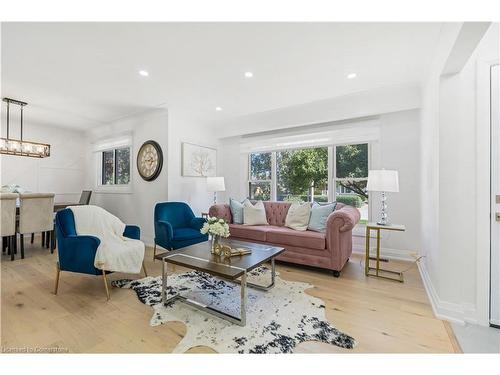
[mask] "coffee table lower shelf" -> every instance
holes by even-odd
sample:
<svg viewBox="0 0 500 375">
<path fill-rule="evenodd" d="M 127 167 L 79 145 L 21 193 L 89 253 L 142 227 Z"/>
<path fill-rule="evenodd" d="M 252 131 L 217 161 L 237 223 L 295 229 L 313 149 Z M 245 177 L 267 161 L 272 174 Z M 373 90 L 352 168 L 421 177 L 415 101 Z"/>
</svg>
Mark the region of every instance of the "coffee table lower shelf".
<svg viewBox="0 0 500 375">
<path fill-rule="evenodd" d="M 167 299 L 168 273 L 167 268 L 169 256 L 168 255 L 162 258 L 162 303 L 166 306 L 177 301 L 182 302 L 199 310 L 210 314 L 235 324 L 242 326 L 246 326 L 246 313 L 247 291 L 247 287 L 266 291 L 274 287 L 275 283 L 275 261 L 273 257 L 271 260 L 271 283 L 268 285 L 261 285 L 247 282 L 247 274 L 246 270 L 235 266 L 228 265 L 226 266 L 243 271 L 243 273 L 239 280 L 235 279 L 224 278 L 219 275 L 217 277 L 221 278 L 228 281 L 236 284 L 240 284 L 240 316 L 234 316 L 225 312 L 178 294 L 177 294 Z M 171 256 L 183 256 L 179 254 L 175 254 Z"/>
</svg>

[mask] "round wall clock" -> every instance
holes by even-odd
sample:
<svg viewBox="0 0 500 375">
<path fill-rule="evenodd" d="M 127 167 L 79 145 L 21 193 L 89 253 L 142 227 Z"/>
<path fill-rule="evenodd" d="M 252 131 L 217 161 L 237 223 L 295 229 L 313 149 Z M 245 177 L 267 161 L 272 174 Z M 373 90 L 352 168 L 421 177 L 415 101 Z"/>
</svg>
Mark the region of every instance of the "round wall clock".
<svg viewBox="0 0 500 375">
<path fill-rule="evenodd" d="M 163 156 L 161 148 L 159 144 L 152 140 L 147 141 L 141 146 L 137 155 L 137 168 L 140 175 L 143 179 L 147 181 L 151 181 L 157 178 L 161 171 L 163 162 Z"/>
</svg>

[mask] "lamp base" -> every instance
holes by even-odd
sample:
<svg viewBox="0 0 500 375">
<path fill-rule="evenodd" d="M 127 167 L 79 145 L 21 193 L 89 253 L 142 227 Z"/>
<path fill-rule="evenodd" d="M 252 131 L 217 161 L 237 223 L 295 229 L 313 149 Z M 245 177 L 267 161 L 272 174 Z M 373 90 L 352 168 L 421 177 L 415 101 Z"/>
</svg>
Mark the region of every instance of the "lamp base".
<svg viewBox="0 0 500 375">
<path fill-rule="evenodd" d="M 381 201 L 381 208 L 380 219 L 377 223 L 378 225 L 385 226 L 390 225 L 388 221 L 387 208 L 387 198 L 385 192 L 382 192 Z"/>
</svg>

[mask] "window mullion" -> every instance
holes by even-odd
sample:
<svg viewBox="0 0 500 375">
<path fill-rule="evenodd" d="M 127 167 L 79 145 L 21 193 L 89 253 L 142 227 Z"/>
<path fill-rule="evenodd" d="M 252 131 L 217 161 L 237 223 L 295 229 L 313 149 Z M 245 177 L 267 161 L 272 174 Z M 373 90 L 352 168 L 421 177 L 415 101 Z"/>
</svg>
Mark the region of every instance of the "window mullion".
<svg viewBox="0 0 500 375">
<path fill-rule="evenodd" d="M 101 184 L 104 185 L 105 183 L 105 153 L 103 152 L 101 152 L 101 176 L 100 181 L 101 179 Z"/>
<path fill-rule="evenodd" d="M 113 180 L 115 185 L 117 185 L 117 149 L 114 149 L 114 161 Z"/>
<path fill-rule="evenodd" d="M 277 201 L 277 163 L 276 152 L 272 152 L 271 157 L 271 201 Z"/>
<path fill-rule="evenodd" d="M 333 202 L 335 199 L 335 183 L 334 179 L 335 171 L 335 147 L 333 146 L 329 146 L 328 149 L 328 201 Z"/>
</svg>

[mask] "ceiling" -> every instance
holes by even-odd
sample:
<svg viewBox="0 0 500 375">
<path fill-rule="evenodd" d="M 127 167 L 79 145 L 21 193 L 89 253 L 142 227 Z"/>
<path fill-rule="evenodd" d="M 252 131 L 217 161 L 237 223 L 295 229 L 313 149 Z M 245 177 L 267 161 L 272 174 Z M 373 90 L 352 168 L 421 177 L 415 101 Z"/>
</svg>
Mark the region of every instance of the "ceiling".
<svg viewBox="0 0 500 375">
<path fill-rule="evenodd" d="M 441 24 L 437 23 L 2 23 L 2 95 L 30 102 L 26 112 L 26 122 L 31 121 L 75 128 L 88 128 L 160 106 L 172 109 L 183 108 L 210 122 L 338 96 L 383 86 L 419 82 L 427 72 L 438 40 Z M 149 77 L 142 77 L 137 72 L 142 69 L 149 72 Z M 253 72 L 254 78 L 244 78 L 245 71 Z M 358 76 L 354 79 L 347 79 L 347 75 L 354 72 Z M 214 111 L 218 105 L 223 111 Z"/>
</svg>

